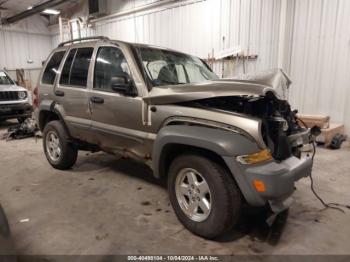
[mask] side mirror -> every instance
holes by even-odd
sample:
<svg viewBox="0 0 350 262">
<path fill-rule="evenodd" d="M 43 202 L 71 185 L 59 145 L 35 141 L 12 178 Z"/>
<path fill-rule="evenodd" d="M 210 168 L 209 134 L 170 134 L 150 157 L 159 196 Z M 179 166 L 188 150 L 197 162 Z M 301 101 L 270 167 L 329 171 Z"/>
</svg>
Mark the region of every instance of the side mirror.
<svg viewBox="0 0 350 262">
<path fill-rule="evenodd" d="M 111 78 L 111 86 L 112 90 L 119 93 L 123 93 L 123 94 L 132 96 L 136 95 L 131 80 L 125 76 L 117 76 Z"/>
</svg>

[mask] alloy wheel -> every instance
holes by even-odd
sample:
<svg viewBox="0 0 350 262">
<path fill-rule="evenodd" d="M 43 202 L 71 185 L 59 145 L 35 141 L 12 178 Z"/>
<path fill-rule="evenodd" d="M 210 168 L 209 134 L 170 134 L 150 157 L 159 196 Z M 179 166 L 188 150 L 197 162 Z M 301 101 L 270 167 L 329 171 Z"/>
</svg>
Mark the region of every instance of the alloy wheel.
<svg viewBox="0 0 350 262">
<path fill-rule="evenodd" d="M 196 222 L 201 222 L 207 219 L 210 213 L 212 207 L 212 203 L 210 190 L 207 182 L 201 174 L 196 170 L 192 168 L 185 168 L 180 170 L 177 176 L 176 180 L 175 189 L 177 200 L 182 210 L 187 217 Z"/>
</svg>

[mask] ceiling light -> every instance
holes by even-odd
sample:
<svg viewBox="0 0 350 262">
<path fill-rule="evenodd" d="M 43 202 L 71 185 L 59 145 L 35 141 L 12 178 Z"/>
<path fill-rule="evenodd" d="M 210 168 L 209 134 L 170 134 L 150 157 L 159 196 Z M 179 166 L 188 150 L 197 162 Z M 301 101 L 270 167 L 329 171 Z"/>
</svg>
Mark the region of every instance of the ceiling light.
<svg viewBox="0 0 350 262">
<path fill-rule="evenodd" d="M 30 6 L 26 9 L 29 10 L 33 9 L 33 6 Z"/>
<path fill-rule="evenodd" d="M 42 13 L 50 15 L 56 15 L 60 14 L 60 11 L 53 9 L 45 9 Z"/>
</svg>

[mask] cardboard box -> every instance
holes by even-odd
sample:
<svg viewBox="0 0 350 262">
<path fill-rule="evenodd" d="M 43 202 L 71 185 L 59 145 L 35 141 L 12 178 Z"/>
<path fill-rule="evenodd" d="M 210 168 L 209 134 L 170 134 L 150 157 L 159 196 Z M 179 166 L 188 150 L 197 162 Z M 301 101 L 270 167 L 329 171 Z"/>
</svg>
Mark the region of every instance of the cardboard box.
<svg viewBox="0 0 350 262">
<path fill-rule="evenodd" d="M 312 128 L 313 126 L 317 126 L 321 128 L 322 129 L 331 127 L 330 126 L 330 118 L 329 116 L 317 115 L 299 114 L 297 114 L 297 117 L 301 119 L 307 126 L 307 127 Z"/>
</svg>

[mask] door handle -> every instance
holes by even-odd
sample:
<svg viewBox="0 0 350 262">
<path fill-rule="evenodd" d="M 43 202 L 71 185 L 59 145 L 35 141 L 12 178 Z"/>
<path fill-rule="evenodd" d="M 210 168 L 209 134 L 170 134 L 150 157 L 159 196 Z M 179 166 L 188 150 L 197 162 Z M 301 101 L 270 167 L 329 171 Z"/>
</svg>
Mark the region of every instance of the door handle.
<svg viewBox="0 0 350 262">
<path fill-rule="evenodd" d="M 54 92 L 56 96 L 64 96 L 64 92 L 60 90 L 55 90 L 55 92 Z"/>
<path fill-rule="evenodd" d="M 98 97 L 94 96 L 90 98 L 91 102 L 95 103 L 102 104 L 104 103 L 104 99 L 102 97 Z"/>
</svg>

